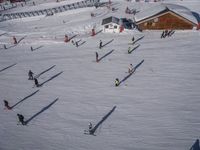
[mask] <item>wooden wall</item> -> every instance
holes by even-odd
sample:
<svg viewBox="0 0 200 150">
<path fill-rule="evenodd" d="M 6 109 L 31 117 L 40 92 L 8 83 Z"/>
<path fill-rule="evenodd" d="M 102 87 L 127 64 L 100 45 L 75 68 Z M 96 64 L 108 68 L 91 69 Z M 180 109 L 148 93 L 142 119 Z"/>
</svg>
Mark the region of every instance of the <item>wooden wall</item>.
<svg viewBox="0 0 200 150">
<path fill-rule="evenodd" d="M 167 12 L 169 13 L 163 14 L 163 15 L 156 18 L 142 23 L 138 23 L 138 27 L 143 30 L 147 30 L 145 29 L 151 30 L 155 30 L 172 29 L 179 30 L 188 29 L 192 29 L 194 25 L 191 23 L 174 14 L 170 12 Z"/>
</svg>

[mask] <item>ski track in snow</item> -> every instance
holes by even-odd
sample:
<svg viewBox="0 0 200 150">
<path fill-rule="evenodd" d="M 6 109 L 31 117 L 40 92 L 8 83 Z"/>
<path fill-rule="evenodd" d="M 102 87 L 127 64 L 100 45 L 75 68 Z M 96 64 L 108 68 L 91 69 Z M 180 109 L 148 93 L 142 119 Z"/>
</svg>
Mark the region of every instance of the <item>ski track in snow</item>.
<svg viewBox="0 0 200 150">
<path fill-rule="evenodd" d="M 16 20 L 1 22 L 0 27 L 1 34 L 6 33 L 5 35 L 0 36 L 0 70 L 13 64 L 17 64 L 0 72 L 0 100 L 7 99 L 11 106 L 20 102 L 16 107 L 11 110 L 3 110 L 3 103 L 0 109 L 0 150 L 32 149 L 33 150 L 61 150 L 65 149 L 70 150 L 100 150 L 104 149 L 111 150 L 167 150 L 171 149 L 178 150 L 189 149 L 195 140 L 200 137 L 200 105 L 199 101 L 200 97 L 200 58 L 199 31 L 176 31 L 172 37 L 160 39 L 161 31 L 146 31 L 142 33 L 136 31 L 126 32 L 119 34 L 112 34 L 100 33 L 92 38 L 90 35 L 91 28 L 95 25 L 97 30 L 100 30 L 101 19 L 108 17 L 113 14 L 104 8 L 84 8 L 81 10 L 74 10 L 74 14 L 68 13 L 42 18 L 24 20 Z M 87 124 L 91 121 L 94 125 L 116 105 L 116 109 L 96 131 L 96 136 L 85 135 L 84 130 L 88 128 Z M 145 61 L 136 69 L 135 73 L 117 87 L 113 86 L 116 78 L 123 79 L 127 74 L 129 64 L 137 65 L 143 60 Z M 28 80 L 28 71 L 31 69 L 36 75 L 55 65 L 56 66 L 41 75 L 38 79 L 39 83 L 46 83 L 38 88 L 32 88 L 35 82 Z M 71 42 L 67 43 L 63 42 L 65 33 L 71 35 L 80 34 L 72 40 L 78 41 L 79 40 L 86 42 L 77 48 Z M 137 42 L 140 46 L 129 55 L 127 51 L 133 35 L 137 39 L 143 36 L 145 37 Z M 37 114 L 26 126 L 17 125 L 17 113 L 23 114 L 26 120 Z M 1 47 L 5 44 L 12 47 L 12 37 L 14 34 L 17 39 L 27 36 L 18 45 L 5 50 Z M 123 9 L 130 3 L 118 1 L 116 6 L 119 10 L 115 14 L 125 16 Z M 98 52 L 100 57 L 111 51 L 114 50 L 113 53 L 104 58 L 98 63 L 95 62 L 95 52 Z M 176 2 L 187 6 L 191 9 L 200 12 L 194 0 L 188 6 L 188 2 Z M 113 39 L 113 41 L 101 49 L 98 48 L 100 39 L 104 44 Z M 90 17 L 91 12 L 102 14 L 95 18 Z M 23 101 L 24 98 L 37 90 L 41 90 Z M 48 107 L 56 98 L 59 98 L 57 102 Z M 38 49 L 31 51 L 31 46 Z M 59 72 L 63 72 L 56 76 Z"/>
</svg>

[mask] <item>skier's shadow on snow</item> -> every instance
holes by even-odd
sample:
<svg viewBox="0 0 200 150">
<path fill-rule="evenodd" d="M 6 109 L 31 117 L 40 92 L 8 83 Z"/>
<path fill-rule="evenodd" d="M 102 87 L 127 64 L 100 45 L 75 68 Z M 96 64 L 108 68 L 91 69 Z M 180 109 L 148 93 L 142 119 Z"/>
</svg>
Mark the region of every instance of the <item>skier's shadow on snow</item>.
<svg viewBox="0 0 200 150">
<path fill-rule="evenodd" d="M 101 30 L 97 32 L 96 32 L 95 36 L 96 35 L 102 32 L 104 30 Z"/>
<path fill-rule="evenodd" d="M 76 37 L 77 36 L 79 35 L 77 34 L 75 35 L 70 38 L 69 37 L 69 41 Z"/>
<path fill-rule="evenodd" d="M 133 48 L 130 52 L 127 52 L 130 54 L 139 47 L 140 47 L 140 44 L 137 45 L 137 46 Z"/>
<path fill-rule="evenodd" d="M 23 37 L 22 38 L 18 40 L 17 44 L 18 44 L 27 37 L 25 36 Z"/>
<path fill-rule="evenodd" d="M 143 36 L 135 40 L 132 44 L 134 44 L 139 41 L 143 39 L 145 37 Z"/>
<path fill-rule="evenodd" d="M 113 113 L 116 108 L 116 106 L 115 106 L 111 109 L 113 110 L 111 110 L 98 122 L 89 132 L 90 135 L 94 135 L 95 132 L 100 125 Z"/>
<path fill-rule="evenodd" d="M 2 33 L 4 34 L 0 34 L 0 36 L 7 35 L 7 33 Z"/>
<path fill-rule="evenodd" d="M 11 109 L 12 109 L 18 105 L 18 104 L 22 103 L 22 102 L 36 94 L 36 93 L 40 91 L 38 90 L 34 92 L 24 98 L 12 106 L 11 105 Z"/>
<path fill-rule="evenodd" d="M 111 40 L 103 45 L 102 44 L 102 48 L 114 41 L 114 39 Z"/>
<path fill-rule="evenodd" d="M 84 41 L 78 45 L 78 47 L 86 43 L 86 41 Z"/>
<path fill-rule="evenodd" d="M 18 63 L 14 63 L 16 64 L 13 64 L 0 70 L 0 72 L 4 72 L 3 71 L 8 69 L 16 65 Z"/>
<path fill-rule="evenodd" d="M 31 49 L 31 51 L 34 51 L 39 49 L 45 46 L 41 45 L 41 46 L 34 48 Z"/>
<path fill-rule="evenodd" d="M 49 71 L 55 67 L 57 65 L 54 65 L 49 68 L 40 73 L 34 76 L 36 77 L 33 78 L 38 78 L 43 74 Z"/>
<path fill-rule="evenodd" d="M 14 47 L 18 45 L 17 44 L 13 44 L 15 45 L 12 45 L 8 47 L 5 48 L 8 49 L 9 49 Z"/>
<path fill-rule="evenodd" d="M 53 76 L 47 80 L 42 83 L 39 84 L 39 86 L 42 86 L 46 83 L 50 81 L 58 76 L 64 72 L 62 71 L 57 74 Z"/>
<path fill-rule="evenodd" d="M 48 109 L 57 101 L 58 101 L 59 98 L 56 99 L 48 105 L 42 109 L 37 113 L 35 114 L 27 120 L 25 121 L 25 125 L 26 125 L 33 119 L 39 115 L 43 112 Z"/>
<path fill-rule="evenodd" d="M 120 84 L 125 81 L 133 74 L 134 74 L 134 73 L 137 69 L 137 68 L 141 66 L 144 61 L 143 59 L 142 61 L 133 68 L 134 71 L 130 73 L 129 72 L 129 76 L 128 74 L 124 79 L 119 82 L 119 84 Z"/>
<path fill-rule="evenodd" d="M 107 56 L 111 54 L 114 50 L 111 50 L 111 51 L 107 53 L 103 56 L 100 58 L 99 57 L 99 61 L 100 61 Z"/>
</svg>

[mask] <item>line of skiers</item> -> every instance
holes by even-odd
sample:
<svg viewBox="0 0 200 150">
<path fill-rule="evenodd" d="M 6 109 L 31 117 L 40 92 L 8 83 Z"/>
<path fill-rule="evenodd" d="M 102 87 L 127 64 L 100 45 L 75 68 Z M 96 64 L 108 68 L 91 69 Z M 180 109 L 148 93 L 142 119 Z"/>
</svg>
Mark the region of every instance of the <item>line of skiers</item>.
<svg viewBox="0 0 200 150">
<path fill-rule="evenodd" d="M 164 30 L 161 35 L 161 38 L 170 37 L 176 32 L 173 30 Z"/>
<path fill-rule="evenodd" d="M 35 86 L 38 87 L 40 86 L 37 79 L 33 77 L 34 73 L 30 70 L 29 69 L 28 76 L 28 80 L 34 80 Z M 24 116 L 21 114 L 17 114 L 18 120 L 22 125 L 26 125 L 25 121 L 24 120 Z M 10 103 L 6 100 L 3 100 L 5 109 L 11 110 L 13 108 L 8 104 Z"/>
</svg>

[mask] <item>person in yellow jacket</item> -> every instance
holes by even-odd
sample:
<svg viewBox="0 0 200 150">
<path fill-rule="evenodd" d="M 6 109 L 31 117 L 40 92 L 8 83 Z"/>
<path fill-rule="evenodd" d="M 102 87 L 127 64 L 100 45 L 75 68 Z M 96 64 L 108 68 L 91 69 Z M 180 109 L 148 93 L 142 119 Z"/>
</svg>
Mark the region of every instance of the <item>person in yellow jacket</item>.
<svg viewBox="0 0 200 150">
<path fill-rule="evenodd" d="M 116 78 L 115 82 L 115 86 L 119 86 L 120 83 L 118 78 Z"/>
</svg>

